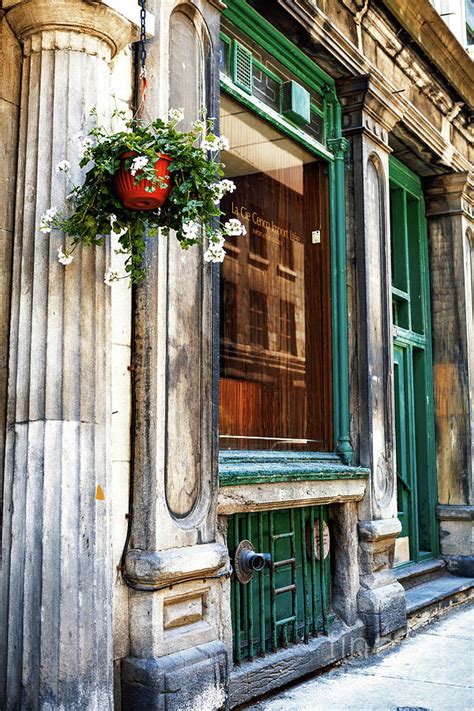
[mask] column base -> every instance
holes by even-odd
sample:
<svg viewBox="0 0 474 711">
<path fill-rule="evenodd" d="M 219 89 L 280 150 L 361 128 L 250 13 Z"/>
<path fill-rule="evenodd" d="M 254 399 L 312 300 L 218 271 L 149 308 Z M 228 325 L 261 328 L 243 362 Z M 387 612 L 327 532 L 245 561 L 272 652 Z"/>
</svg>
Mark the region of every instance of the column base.
<svg viewBox="0 0 474 711">
<path fill-rule="evenodd" d="M 473 536 L 474 506 L 470 505 L 450 505 L 442 504 L 437 506 L 437 516 L 439 521 L 441 554 L 446 563 L 447 570 L 452 574 L 465 577 L 474 577 L 474 559 Z"/>
<path fill-rule="evenodd" d="M 359 522 L 361 587 L 358 596 L 358 611 L 366 626 L 367 643 L 374 649 L 382 647 L 395 638 L 405 634 L 407 625 L 405 591 L 403 587 L 396 579 L 392 570 L 395 540 L 402 528 L 397 518 Z"/>
<path fill-rule="evenodd" d="M 228 664 L 227 650 L 221 642 L 215 641 L 204 645 L 159 658 L 140 658 L 128 657 L 122 661 L 122 706 L 127 709 L 147 709 L 147 711 L 190 711 L 205 708 L 209 711 L 216 711 L 225 705 L 227 694 Z"/>
<path fill-rule="evenodd" d="M 405 634 L 407 622 L 406 617 L 406 608 L 405 591 L 402 585 L 396 581 L 376 589 L 361 590 L 358 596 L 359 612 L 365 624 L 367 642 L 371 648 L 376 649 L 384 646 L 398 636 Z"/>
</svg>

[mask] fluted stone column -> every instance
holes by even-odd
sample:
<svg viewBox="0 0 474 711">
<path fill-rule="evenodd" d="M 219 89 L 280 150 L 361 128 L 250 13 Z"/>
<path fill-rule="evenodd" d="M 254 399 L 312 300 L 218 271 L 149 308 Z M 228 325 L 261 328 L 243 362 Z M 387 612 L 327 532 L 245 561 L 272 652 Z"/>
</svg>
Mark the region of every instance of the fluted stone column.
<svg viewBox="0 0 474 711">
<path fill-rule="evenodd" d="M 39 232 L 41 215 L 52 205 L 61 206 L 69 187 L 54 167 L 64 158 L 77 166 L 78 144 L 74 134 L 87 132 L 88 108 L 95 105 L 100 113 L 110 113 L 109 60 L 132 36 L 133 24 L 108 3 L 58 0 L 5 1 L 8 22 L 22 46 L 23 54 L 13 268 L 5 477 L 5 508 L 2 543 L 1 702 L 3 709 L 109 709 L 113 707 L 111 593 L 113 576 L 111 562 L 109 477 L 110 405 L 110 294 L 102 279 L 108 260 L 107 248 L 77 250 L 74 262 L 65 269 L 57 261 L 57 248 L 62 245 L 61 234 L 45 235 Z M 72 178 L 80 179 L 76 167 Z"/>
<path fill-rule="evenodd" d="M 360 464 L 371 469 L 370 483 L 363 501 L 359 505 L 359 546 L 360 590 L 358 596 L 359 613 L 365 622 L 369 645 L 380 646 L 407 623 L 404 589 L 396 580 L 392 571 L 395 540 L 401 529 L 397 514 L 393 383 L 392 378 L 392 337 L 389 202 L 389 154 L 388 135 L 402 114 L 396 98 L 387 93 L 383 85 L 369 75 L 341 81 L 337 88 L 343 111 L 343 133 L 351 142 L 348 191 L 350 216 L 348 235 L 352 281 L 350 310 L 357 328 L 350 329 L 350 349 L 353 426 L 352 439 Z"/>
<path fill-rule="evenodd" d="M 473 308 L 474 280 L 474 179 L 471 173 L 452 173 L 424 181 L 428 220 L 430 261 L 434 396 L 436 436 L 436 457 L 438 480 L 438 516 L 440 528 L 440 549 L 450 572 L 468 576 L 474 576 L 474 492 L 473 488 L 474 438 L 473 388 L 474 378 L 474 313 Z"/>
</svg>

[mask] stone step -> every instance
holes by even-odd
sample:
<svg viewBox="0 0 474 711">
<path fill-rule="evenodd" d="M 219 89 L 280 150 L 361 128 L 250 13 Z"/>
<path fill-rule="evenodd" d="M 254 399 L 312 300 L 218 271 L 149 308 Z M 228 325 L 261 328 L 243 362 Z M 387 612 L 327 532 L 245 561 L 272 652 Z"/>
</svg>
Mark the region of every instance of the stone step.
<svg viewBox="0 0 474 711">
<path fill-rule="evenodd" d="M 396 578 L 406 590 L 438 578 L 445 574 L 445 562 L 441 559 L 432 560 L 408 565 L 395 569 Z"/>
<path fill-rule="evenodd" d="M 446 573 L 442 576 L 417 585 L 406 590 L 408 629 L 414 629 L 430 622 L 451 608 L 474 599 L 474 578 L 463 578 Z"/>
</svg>

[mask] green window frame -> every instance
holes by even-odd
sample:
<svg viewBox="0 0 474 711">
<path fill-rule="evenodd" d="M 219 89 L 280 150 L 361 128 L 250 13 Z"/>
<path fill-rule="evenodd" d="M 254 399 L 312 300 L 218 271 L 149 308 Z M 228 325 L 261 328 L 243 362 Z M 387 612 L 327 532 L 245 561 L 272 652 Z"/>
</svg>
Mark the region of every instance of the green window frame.
<svg viewBox="0 0 474 711">
<path fill-rule="evenodd" d="M 310 460 L 318 462 L 318 476 L 339 478 L 345 470 L 348 476 L 355 475 L 359 470 L 352 466 L 352 450 L 349 433 L 348 321 L 347 316 L 346 267 L 345 172 L 344 164 L 348 141 L 342 137 L 341 106 L 337 98 L 334 80 L 311 60 L 281 33 L 243 0 L 229 0 L 223 13 L 224 29 L 221 38 L 228 49 L 226 53 L 232 62 L 232 38 L 225 32 L 225 26 L 238 28 L 239 33 L 254 42 L 296 78 L 301 85 L 313 95 L 310 108 L 323 118 L 323 142 L 318 141 L 297 124 L 270 107 L 249 92 L 249 86 L 243 87 L 233 82 L 231 67 L 226 65 L 220 75 L 221 90 L 267 121 L 327 163 L 329 172 L 329 213 L 330 235 L 332 349 L 333 379 L 333 415 L 334 449 L 333 453 L 303 452 L 259 452 L 256 459 L 253 452 L 219 451 L 220 485 L 231 485 L 247 474 L 255 484 L 272 476 L 261 466 L 263 461 L 278 462 L 279 474 L 283 472 L 286 480 L 301 476 L 301 466 L 310 469 Z M 255 66 L 269 74 L 269 69 L 255 59 Z M 321 106 L 316 105 L 314 97 L 318 98 Z M 281 81 L 273 72 L 272 79 Z"/>
</svg>

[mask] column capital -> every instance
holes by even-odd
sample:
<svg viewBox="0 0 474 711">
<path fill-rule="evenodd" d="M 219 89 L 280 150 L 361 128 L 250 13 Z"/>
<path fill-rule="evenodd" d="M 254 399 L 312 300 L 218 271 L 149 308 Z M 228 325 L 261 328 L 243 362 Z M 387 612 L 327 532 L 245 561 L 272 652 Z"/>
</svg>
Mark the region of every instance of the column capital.
<svg viewBox="0 0 474 711">
<path fill-rule="evenodd" d="M 425 178 L 423 182 L 427 213 L 427 217 L 462 214 L 466 216 L 469 220 L 474 220 L 474 172 L 453 172 L 448 174 L 437 176 L 433 178 Z"/>
<path fill-rule="evenodd" d="M 85 52 L 89 54 L 98 54 L 97 42 L 91 42 L 92 37 L 107 47 L 109 56 L 112 57 L 128 44 L 139 39 L 139 4 L 128 0 L 54 0 L 4 0 L 3 7 L 9 24 L 19 41 L 25 45 L 25 54 L 48 49 L 67 49 Z M 147 34 L 153 33 L 154 17 L 147 13 Z"/>
<path fill-rule="evenodd" d="M 342 122 L 344 135 L 348 136 L 359 133 L 366 133 L 374 140 L 381 145 L 384 150 L 390 151 L 388 143 L 388 135 L 403 116 L 403 105 L 400 99 L 389 91 L 387 87 L 376 77 L 368 74 L 344 79 L 337 81 L 337 93 L 342 105 Z"/>
<path fill-rule="evenodd" d="M 335 159 L 344 159 L 344 158 L 349 146 L 349 143 L 347 139 L 342 137 L 328 139 L 327 143 L 329 150 L 334 153 Z"/>
</svg>

